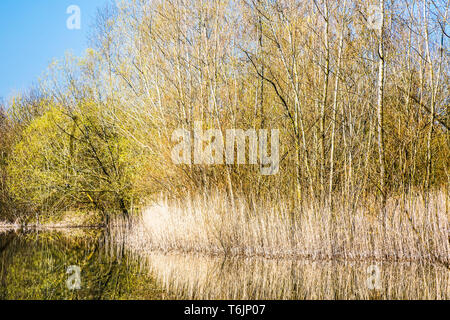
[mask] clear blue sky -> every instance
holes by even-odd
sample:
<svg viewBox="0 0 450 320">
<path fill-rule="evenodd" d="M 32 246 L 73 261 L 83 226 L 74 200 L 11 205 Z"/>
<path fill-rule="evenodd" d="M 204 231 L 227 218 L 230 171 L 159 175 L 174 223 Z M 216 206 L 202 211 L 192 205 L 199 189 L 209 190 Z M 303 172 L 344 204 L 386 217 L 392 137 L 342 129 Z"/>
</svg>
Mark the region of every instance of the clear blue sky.
<svg viewBox="0 0 450 320">
<path fill-rule="evenodd" d="M 88 46 L 87 35 L 94 20 L 97 7 L 103 6 L 107 1 L 103 0 L 0 0 L 0 96 L 6 100 L 13 93 L 27 88 L 42 75 L 48 65 L 54 58 L 58 59 L 63 57 L 66 51 L 70 51 L 77 55 L 81 55 Z M 65 12 L 70 5 L 77 5 L 81 10 L 81 30 L 69 30 L 66 26 L 66 22 L 70 15 Z"/>
</svg>

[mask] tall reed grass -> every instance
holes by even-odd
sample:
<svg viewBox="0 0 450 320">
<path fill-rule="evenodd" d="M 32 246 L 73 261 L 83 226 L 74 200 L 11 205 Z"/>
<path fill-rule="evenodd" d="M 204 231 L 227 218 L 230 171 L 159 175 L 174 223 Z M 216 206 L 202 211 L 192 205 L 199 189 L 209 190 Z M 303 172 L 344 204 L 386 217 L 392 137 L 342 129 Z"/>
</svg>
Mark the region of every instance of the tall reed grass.
<svg viewBox="0 0 450 320">
<path fill-rule="evenodd" d="M 432 262 L 448 267 L 450 263 L 449 226 L 446 192 L 438 191 L 431 194 L 426 202 L 420 195 L 410 196 L 402 201 L 398 199 L 390 199 L 383 214 L 369 206 L 351 208 L 343 206 L 337 208 L 310 206 L 294 210 L 289 209 L 284 203 L 271 203 L 252 206 L 242 199 L 237 200 L 233 207 L 223 196 L 216 194 L 212 196 L 174 201 L 165 200 L 156 205 L 149 206 L 126 227 L 118 219 L 111 227 L 111 232 L 117 241 L 125 241 L 130 249 L 143 253 L 158 252 L 198 253 L 206 255 L 276 258 L 306 258 L 312 260 L 340 260 L 352 261 L 359 260 Z"/>
</svg>

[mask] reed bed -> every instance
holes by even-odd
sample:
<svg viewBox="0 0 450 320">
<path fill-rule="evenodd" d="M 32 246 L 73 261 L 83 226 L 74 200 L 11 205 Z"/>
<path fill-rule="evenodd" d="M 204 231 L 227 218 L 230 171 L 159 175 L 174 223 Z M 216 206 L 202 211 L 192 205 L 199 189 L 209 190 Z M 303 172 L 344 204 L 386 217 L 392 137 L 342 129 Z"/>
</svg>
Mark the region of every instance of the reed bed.
<svg viewBox="0 0 450 320">
<path fill-rule="evenodd" d="M 405 202 L 389 199 L 384 215 L 364 207 L 352 208 L 343 207 L 333 210 L 328 207 L 319 208 L 312 206 L 293 211 L 283 204 L 253 206 L 253 210 L 244 200 L 237 200 L 233 208 L 221 195 L 172 202 L 165 200 L 156 205 L 149 206 L 127 226 L 117 220 L 111 226 L 111 234 L 119 241 L 125 241 L 128 247 L 135 251 L 144 253 L 155 252 L 197 253 L 212 256 L 282 258 L 305 258 L 310 260 L 381 261 L 407 261 L 435 263 L 448 267 L 450 262 L 449 228 L 446 193 L 436 192 L 430 195 L 426 203 L 421 196 L 410 196 Z"/>
<path fill-rule="evenodd" d="M 209 257 L 202 255 L 190 255 L 166 254 L 155 252 L 146 255 L 148 269 L 152 274 L 161 288 L 177 299 L 208 299 L 245 300 L 259 299 L 266 300 L 318 300 L 322 299 L 331 300 L 337 299 L 341 300 L 408 299 L 450 299 L 450 274 L 446 268 L 438 265 L 430 264 L 380 262 L 375 265 L 379 271 L 379 279 L 376 288 L 367 285 L 371 280 L 371 262 L 349 262 L 292 260 L 288 259 L 240 258 Z"/>
</svg>

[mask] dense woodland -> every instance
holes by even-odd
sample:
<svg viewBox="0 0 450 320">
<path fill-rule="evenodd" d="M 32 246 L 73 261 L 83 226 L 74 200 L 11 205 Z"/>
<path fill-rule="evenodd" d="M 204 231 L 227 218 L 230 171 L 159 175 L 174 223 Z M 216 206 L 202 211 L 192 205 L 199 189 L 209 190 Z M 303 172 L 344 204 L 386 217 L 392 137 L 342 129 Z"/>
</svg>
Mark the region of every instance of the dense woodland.
<svg viewBox="0 0 450 320">
<path fill-rule="evenodd" d="M 344 205 L 350 207 L 373 204 L 382 209 L 387 200 L 418 192 L 427 202 L 427 195 L 434 190 L 446 190 L 450 179 L 449 59 L 448 0 L 278 0 L 128 0 L 109 4 L 99 10 L 90 37 L 90 47 L 82 57 L 68 56 L 53 63 L 34 87 L 4 102 L 0 110 L 0 220 L 27 221 L 39 213 L 51 213 L 72 210 L 99 212 L 105 218 L 116 212 L 127 216 L 140 207 L 163 195 L 175 198 L 219 192 L 232 204 L 238 197 L 252 202 L 282 202 L 291 208 L 301 208 L 306 205 L 334 207 Z M 263 176 L 256 165 L 175 165 L 171 158 L 173 132 L 180 128 L 190 129 L 200 120 L 206 129 L 280 129 L 280 169 L 277 175 Z M 382 26 L 380 30 L 369 28 L 372 4 L 382 11 Z"/>
</svg>

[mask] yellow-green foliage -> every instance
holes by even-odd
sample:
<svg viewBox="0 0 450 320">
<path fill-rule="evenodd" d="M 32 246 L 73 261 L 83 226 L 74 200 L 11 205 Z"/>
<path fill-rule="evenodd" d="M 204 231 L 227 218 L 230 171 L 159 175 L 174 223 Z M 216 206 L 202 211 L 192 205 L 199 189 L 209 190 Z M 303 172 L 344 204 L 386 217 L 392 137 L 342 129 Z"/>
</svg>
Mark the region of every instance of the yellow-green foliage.
<svg viewBox="0 0 450 320">
<path fill-rule="evenodd" d="M 375 195 L 384 199 L 413 190 L 431 191 L 449 184 L 448 98 L 449 86 L 448 58 L 439 48 L 442 22 L 438 12 L 426 12 L 417 4 L 386 8 L 385 17 L 394 17 L 397 10 L 406 14 L 400 19 L 390 19 L 381 40 L 369 27 L 360 12 L 366 10 L 356 1 L 321 2 L 316 9 L 309 1 L 286 1 L 281 14 L 278 3 L 253 1 L 209 1 L 186 0 L 183 4 L 157 0 L 150 0 L 151 11 L 146 1 L 127 1 L 109 17 L 98 21 L 93 48 L 82 58 L 70 56 L 59 63 L 52 64 L 39 94 L 21 95 L 13 100 L 11 112 L 14 124 L 22 130 L 9 161 L 11 191 L 16 199 L 32 208 L 62 209 L 93 208 L 104 212 L 117 209 L 126 213 L 133 203 L 149 201 L 148 196 L 163 193 L 176 197 L 219 190 L 227 194 L 229 200 L 244 195 L 252 204 L 266 198 L 286 201 L 294 208 L 316 200 L 321 204 L 341 198 L 345 205 L 355 205 Z M 205 129 L 280 129 L 280 169 L 278 175 L 262 176 L 255 165 L 178 165 L 171 160 L 172 132 L 181 128 L 191 131 L 196 122 L 202 122 Z M 428 30 L 439 30 L 432 37 L 410 12 L 424 16 Z M 384 43 L 385 73 L 377 53 L 380 40 Z M 432 52 L 423 52 L 428 46 Z"/>
<path fill-rule="evenodd" d="M 27 205 L 31 208 L 48 211 L 86 207 L 103 211 L 107 210 L 126 209 L 132 196 L 133 182 L 139 171 L 139 157 L 132 152 L 133 146 L 124 136 L 119 134 L 115 125 L 101 120 L 98 114 L 100 109 L 94 104 L 87 102 L 76 111 L 69 115 L 59 108 L 51 107 L 44 115 L 33 120 L 25 129 L 19 142 L 14 146 L 8 167 L 9 180 L 11 193 L 16 200 Z"/>
<path fill-rule="evenodd" d="M 61 111 L 56 108 L 53 108 L 42 116 L 32 121 L 30 125 L 23 131 L 21 139 L 13 148 L 9 162 L 8 171 L 10 191 L 14 198 L 22 202 L 32 205 L 38 205 L 42 206 L 47 198 L 58 191 L 64 183 L 64 173 L 67 172 L 65 163 L 64 161 L 68 153 L 68 149 L 67 138 L 61 129 L 59 131 L 58 124 L 64 128 L 63 117 Z"/>
</svg>

